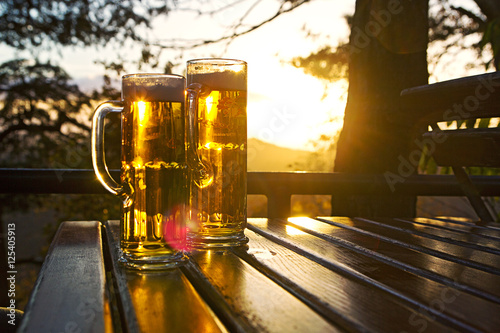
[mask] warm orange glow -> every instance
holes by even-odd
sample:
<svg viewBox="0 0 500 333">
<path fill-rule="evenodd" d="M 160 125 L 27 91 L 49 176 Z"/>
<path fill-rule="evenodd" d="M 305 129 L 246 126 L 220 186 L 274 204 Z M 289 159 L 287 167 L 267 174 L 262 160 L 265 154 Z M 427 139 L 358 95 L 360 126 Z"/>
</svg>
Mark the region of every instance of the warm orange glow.
<svg viewBox="0 0 500 333">
<path fill-rule="evenodd" d="M 296 236 L 305 235 L 306 233 L 297 228 L 292 226 L 286 225 L 285 230 L 287 234 L 288 235 L 292 236 Z"/>
<path fill-rule="evenodd" d="M 145 137 L 145 133 L 146 125 L 148 121 L 147 112 L 147 107 L 145 101 L 138 101 L 133 109 L 137 111 L 136 119 L 137 125 L 138 123 L 137 130 L 137 139 L 135 143 L 136 146 L 134 160 L 132 164 L 136 167 L 142 167 L 144 163 L 142 158 L 143 154 L 144 145 L 143 141 Z"/>
<path fill-rule="evenodd" d="M 288 221 L 296 225 L 309 229 L 314 229 L 314 228 L 317 223 L 316 221 L 310 218 L 306 217 L 292 217 L 287 219 Z"/>
<path fill-rule="evenodd" d="M 232 67 L 231 65 L 231 70 L 236 73 L 238 73 L 244 70 L 245 68 L 245 66 L 243 65 L 233 65 Z"/>
<path fill-rule="evenodd" d="M 203 146 L 207 149 L 215 150 L 220 151 L 222 150 L 222 145 L 216 142 L 208 142 Z"/>
<path fill-rule="evenodd" d="M 214 96 L 210 95 L 206 98 L 205 102 L 207 109 L 207 114 L 210 114 L 212 110 L 213 102 L 213 97 Z"/>
<path fill-rule="evenodd" d="M 212 122 L 216 119 L 218 111 L 217 104 L 214 103 L 214 101 L 218 101 L 219 96 L 219 92 L 217 91 L 212 91 L 209 96 L 205 99 L 206 111 L 206 120 Z"/>
<path fill-rule="evenodd" d="M 139 101 L 138 103 L 137 101 L 138 111 L 138 115 L 140 124 L 139 124 L 141 127 L 144 126 L 145 117 L 146 113 L 146 103 L 143 101 Z"/>
<path fill-rule="evenodd" d="M 248 137 L 257 139 L 293 149 L 303 149 L 314 150 L 318 148 L 312 145 L 310 140 L 317 141 L 320 134 L 332 135 L 341 129 L 346 102 L 346 90 L 347 85 L 344 80 L 326 84 L 322 81 L 304 73 L 302 70 L 288 67 L 278 67 L 272 63 L 263 67 L 269 72 L 266 76 L 264 69 L 259 68 L 259 74 L 263 77 L 272 75 L 279 78 L 280 85 L 273 80 L 260 80 L 249 78 L 248 91 L 250 92 L 248 102 Z M 283 103 L 279 98 L 280 96 L 289 96 Z"/>
</svg>

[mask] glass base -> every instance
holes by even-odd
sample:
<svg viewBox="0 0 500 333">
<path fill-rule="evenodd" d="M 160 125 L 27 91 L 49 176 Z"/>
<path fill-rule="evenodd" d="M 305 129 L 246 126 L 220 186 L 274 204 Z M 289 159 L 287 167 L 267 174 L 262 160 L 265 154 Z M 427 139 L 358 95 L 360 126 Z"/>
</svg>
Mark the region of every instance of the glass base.
<svg viewBox="0 0 500 333">
<path fill-rule="evenodd" d="M 137 270 L 148 270 L 153 271 L 171 269 L 183 265 L 189 258 L 182 252 L 177 253 L 175 254 L 159 256 L 139 256 L 127 254 L 121 251 L 120 250 L 119 262 L 126 267 Z"/>
<path fill-rule="evenodd" d="M 223 248 L 239 246 L 245 245 L 249 240 L 242 231 L 241 233 L 230 235 L 223 235 L 219 236 L 199 234 L 188 234 L 188 245 L 193 248 L 198 249 L 202 249 Z"/>
</svg>

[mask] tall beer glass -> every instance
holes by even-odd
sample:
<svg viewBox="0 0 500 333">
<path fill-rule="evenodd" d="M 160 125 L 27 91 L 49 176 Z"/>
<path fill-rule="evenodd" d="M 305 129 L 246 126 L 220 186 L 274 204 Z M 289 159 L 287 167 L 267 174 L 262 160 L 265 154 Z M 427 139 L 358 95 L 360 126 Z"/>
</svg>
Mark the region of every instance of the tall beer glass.
<svg viewBox="0 0 500 333">
<path fill-rule="evenodd" d="M 188 233 L 188 240 L 192 246 L 204 248 L 234 246 L 243 244 L 248 241 L 243 232 L 246 226 L 247 124 L 247 65 L 244 61 L 224 59 L 198 59 L 187 61 L 187 112 L 197 114 L 198 122 L 196 126 L 197 135 L 196 153 L 201 159 L 202 164 L 210 174 L 211 183 L 200 186 L 196 181 L 192 183 L 190 202 L 190 223 Z"/>
<path fill-rule="evenodd" d="M 187 144 L 186 126 L 187 122 L 184 106 L 185 98 L 185 80 L 183 76 L 160 74 L 131 74 L 122 77 L 122 101 L 109 101 L 102 104 L 97 108 L 93 118 L 92 137 L 92 156 L 94 169 L 98 178 L 106 189 L 122 198 L 122 216 L 120 225 L 121 245 L 120 261 L 127 266 L 138 269 L 161 269 L 176 266 L 187 258 L 184 253 L 186 246 L 186 220 L 190 175 L 188 171 L 186 154 Z M 121 184 L 116 183 L 109 174 L 104 157 L 104 119 L 109 112 L 120 112 L 122 125 L 121 168 Z"/>
</svg>

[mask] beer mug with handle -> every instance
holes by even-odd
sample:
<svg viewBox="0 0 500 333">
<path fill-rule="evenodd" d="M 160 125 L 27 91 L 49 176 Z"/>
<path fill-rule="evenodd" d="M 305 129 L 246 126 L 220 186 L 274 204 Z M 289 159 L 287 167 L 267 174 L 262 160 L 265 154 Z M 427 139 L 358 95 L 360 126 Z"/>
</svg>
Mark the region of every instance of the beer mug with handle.
<svg viewBox="0 0 500 333">
<path fill-rule="evenodd" d="M 161 269 L 177 266 L 186 259 L 186 220 L 188 211 L 189 185 L 193 174 L 188 166 L 187 148 L 189 139 L 195 138 L 188 133 L 188 117 L 185 113 L 185 80 L 182 76 L 162 74 L 130 74 L 122 77 L 122 101 L 109 101 L 102 104 L 97 108 L 93 118 L 92 135 L 92 159 L 95 172 L 99 180 L 108 191 L 122 198 L 122 216 L 120 226 L 120 261 L 127 266 L 138 269 Z M 121 161 L 121 184 L 117 183 L 109 174 L 104 155 L 104 122 L 106 115 L 111 112 L 121 112 L 122 130 Z"/>
<path fill-rule="evenodd" d="M 197 124 L 193 125 L 196 136 L 195 156 L 199 156 L 204 167 L 210 175 L 210 182 L 199 186 L 198 182 L 192 182 L 188 236 L 189 243 L 194 247 L 201 248 L 227 247 L 245 244 L 248 240 L 244 234 L 246 223 L 247 153 L 247 62 L 237 60 L 212 58 L 191 60 L 187 62 L 187 113 L 197 115 Z"/>
</svg>

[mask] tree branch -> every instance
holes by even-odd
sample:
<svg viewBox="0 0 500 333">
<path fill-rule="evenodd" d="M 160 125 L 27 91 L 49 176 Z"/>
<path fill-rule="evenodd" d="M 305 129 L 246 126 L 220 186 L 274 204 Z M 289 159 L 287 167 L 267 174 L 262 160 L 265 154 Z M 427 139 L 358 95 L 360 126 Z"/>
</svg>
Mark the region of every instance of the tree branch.
<svg viewBox="0 0 500 333">
<path fill-rule="evenodd" d="M 165 49 L 176 49 L 183 50 L 205 46 L 210 44 L 214 44 L 228 40 L 231 40 L 236 38 L 247 34 L 271 22 L 281 15 L 289 12 L 312 0 L 285 0 L 281 5 L 277 12 L 272 16 L 265 20 L 264 20 L 257 24 L 250 27 L 246 30 L 239 32 L 234 32 L 230 35 L 226 35 L 216 39 L 208 40 L 204 40 L 200 42 L 193 42 L 189 44 L 182 46 L 169 45 L 165 45 L 158 43 L 152 43 L 151 45 Z M 288 8 L 284 9 L 284 5 L 289 2 L 292 5 Z M 241 26 L 241 22 L 240 21 L 234 28 Z M 249 13 L 244 14 L 248 15 Z"/>
<path fill-rule="evenodd" d="M 60 132 L 60 129 L 62 125 L 63 124 L 58 122 L 58 123 L 50 125 L 43 124 L 39 125 L 30 125 L 26 124 L 23 122 L 13 125 L 10 126 L 0 133 L 0 143 L 4 139 L 10 134 L 17 131 L 26 130 L 30 132 Z"/>
<path fill-rule="evenodd" d="M 176 8 L 175 10 L 177 11 L 194 12 L 198 14 L 199 15 L 212 15 L 218 12 L 221 12 L 228 9 L 233 7 L 240 3 L 241 3 L 247 0 L 238 0 L 223 6 L 217 9 L 209 11 L 201 11 L 200 9 L 186 8 Z"/>
<path fill-rule="evenodd" d="M 450 6 L 450 8 L 461 14 L 463 16 L 465 16 L 471 19 L 477 24 L 484 27 L 485 23 L 486 25 L 486 20 L 485 20 L 471 11 L 462 7 Z"/>
<path fill-rule="evenodd" d="M 87 132 L 90 132 L 90 128 L 87 126 L 78 122 L 78 121 L 65 115 L 66 114 L 60 114 L 60 118 L 56 122 L 52 124 L 42 124 L 38 125 L 30 124 L 26 124 L 22 119 L 19 123 L 9 126 L 4 130 L 0 134 L 0 142 L 4 140 L 8 135 L 17 131 L 25 130 L 30 133 L 53 132 L 60 132 L 63 125 L 67 124 L 71 124 Z"/>
</svg>

